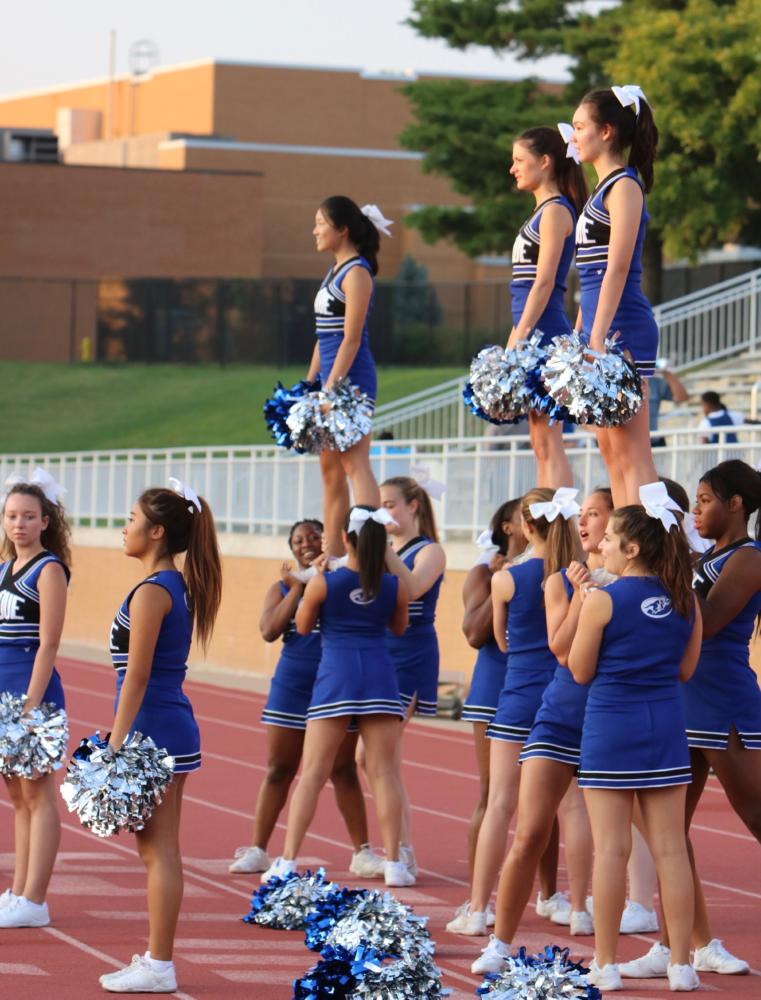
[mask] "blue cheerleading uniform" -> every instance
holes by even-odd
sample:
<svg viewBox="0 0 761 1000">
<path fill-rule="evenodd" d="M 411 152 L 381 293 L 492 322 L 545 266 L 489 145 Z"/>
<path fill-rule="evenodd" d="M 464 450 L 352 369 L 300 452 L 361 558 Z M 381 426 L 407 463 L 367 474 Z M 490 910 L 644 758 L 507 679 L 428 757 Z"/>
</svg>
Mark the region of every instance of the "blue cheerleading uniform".
<svg viewBox="0 0 761 1000">
<path fill-rule="evenodd" d="M 0 691 L 19 696 L 26 694 L 40 643 L 40 600 L 38 588 L 39 577 L 44 567 L 54 562 L 62 565 L 67 581 L 71 578 L 69 570 L 58 557 L 44 549 L 21 567 L 17 572 L 13 574 L 13 560 L 0 564 Z M 60 676 L 54 667 L 51 677 L 41 701 L 53 704 L 58 708 L 65 708 L 65 698 Z"/>
<path fill-rule="evenodd" d="M 589 687 L 576 683 L 569 669 L 558 663 L 553 678 L 545 689 L 540 707 L 519 759 L 519 763 L 534 757 L 553 760 L 578 767 L 580 755 L 582 733 Z M 562 568 L 561 573 L 568 600 L 573 598 L 573 586 L 568 582 L 566 570 Z"/>
<path fill-rule="evenodd" d="M 513 244 L 512 257 L 512 279 L 510 283 L 513 325 L 517 326 L 525 309 L 527 299 L 536 278 L 540 247 L 540 225 L 542 214 L 548 205 L 559 204 L 569 211 L 574 226 L 576 222 L 576 212 L 571 202 L 562 194 L 547 199 L 537 206 L 534 212 L 521 228 Z M 564 307 L 567 275 L 574 255 L 574 228 L 564 242 L 553 288 L 544 311 L 534 327 L 543 334 L 540 344 L 545 347 L 555 336 L 571 333 L 571 326 Z"/>
<path fill-rule="evenodd" d="M 174 774 L 196 771 L 201 765 L 200 733 L 190 702 L 182 688 L 187 671 L 186 663 L 192 641 L 192 619 L 188 606 L 187 590 L 181 572 L 174 570 L 161 570 L 142 581 L 127 596 L 116 614 L 110 633 L 110 652 L 117 675 L 115 707 L 116 711 L 127 670 L 130 633 L 130 601 L 139 587 L 149 584 L 160 586 L 171 596 L 172 606 L 162 622 L 154 651 L 150 674 L 142 703 L 130 730 L 151 737 L 158 747 L 166 749 L 175 761 Z"/>
<path fill-rule="evenodd" d="M 531 558 L 509 568 L 515 584 L 515 594 L 509 604 L 509 642 L 505 680 L 495 713 L 486 731 L 487 738 L 523 744 L 529 734 L 546 688 L 559 664 L 549 649 L 543 591 L 544 561 L 539 558 Z"/>
<path fill-rule="evenodd" d="M 597 310 L 602 283 L 607 270 L 611 227 L 610 216 L 603 201 L 613 185 L 623 178 L 631 178 L 642 186 L 636 170 L 632 167 L 621 167 L 602 179 L 592 193 L 578 219 L 576 227 L 576 261 L 580 282 L 580 301 L 583 329 L 587 337 L 591 333 Z M 616 345 L 630 353 L 641 376 L 648 379 L 654 373 L 659 333 L 651 305 L 641 289 L 642 253 L 649 215 L 643 198 L 642 211 L 629 270 L 619 304 L 608 333 L 621 332 Z"/>
<path fill-rule="evenodd" d="M 278 661 L 261 718 L 263 723 L 288 728 L 305 729 L 308 709 L 321 656 L 320 628 L 318 622 L 308 636 L 301 636 L 296 629 L 295 622 L 292 618 L 282 637 L 282 651 Z M 289 592 L 282 580 L 279 585 L 282 599 Z"/>
<path fill-rule="evenodd" d="M 730 730 L 733 726 L 746 750 L 761 750 L 761 691 L 757 677 L 749 662 L 749 645 L 761 607 L 761 592 L 756 592 L 742 610 L 713 637 L 703 641 L 696 671 L 683 688 L 688 743 L 690 747 L 727 750 Z M 747 547 L 761 551 L 761 545 L 747 537 L 718 551 L 711 549 L 703 555 L 695 572 L 694 588 L 705 599 L 721 572 L 734 553 Z"/>
<path fill-rule="evenodd" d="M 322 653 L 308 711 L 308 721 L 321 718 L 378 714 L 405 715 L 400 699 L 396 672 L 386 644 L 386 630 L 396 607 L 398 581 L 395 576 L 384 572 L 378 594 L 370 601 L 365 600 L 358 573 L 345 566 L 326 575 L 327 594 L 319 615 L 322 646 Z"/>
<path fill-rule="evenodd" d="M 612 618 L 603 630 L 597 672 L 590 685 L 583 730 L 578 782 L 581 787 L 633 790 L 691 783 L 691 770 L 688 745 L 684 729 L 684 713 L 679 673 L 681 661 L 691 636 L 694 622 L 676 613 L 670 597 L 658 578 L 625 576 L 604 588 L 613 601 Z"/>
<path fill-rule="evenodd" d="M 438 697 L 439 647 L 434 625 L 436 607 L 443 575 L 440 575 L 428 591 L 415 601 L 410 601 L 408 605 L 409 619 L 408 626 L 403 635 L 395 636 L 389 632 L 387 636 L 388 648 L 397 673 L 400 700 L 406 709 L 417 696 L 415 714 L 426 716 L 435 716 L 437 712 Z M 404 545 L 397 553 L 409 570 L 413 570 L 416 556 L 423 549 L 434 542 L 425 536 L 418 536 Z"/>
<path fill-rule="evenodd" d="M 337 267 L 331 267 L 321 285 L 314 302 L 316 330 L 320 354 L 320 378 L 323 385 L 327 380 L 344 337 L 344 329 L 346 305 L 346 294 L 342 287 L 346 276 L 353 267 L 363 267 L 373 279 L 373 290 L 362 330 L 360 347 L 346 377 L 374 401 L 377 396 L 377 374 L 369 342 L 368 321 L 374 299 L 374 276 L 369 262 L 363 256 L 355 256 Z"/>
<path fill-rule="evenodd" d="M 474 722 L 490 723 L 496 711 L 500 693 L 504 685 L 507 667 L 507 654 L 502 652 L 494 639 L 490 640 L 479 648 L 470 687 L 461 716 L 463 720 Z"/>
</svg>

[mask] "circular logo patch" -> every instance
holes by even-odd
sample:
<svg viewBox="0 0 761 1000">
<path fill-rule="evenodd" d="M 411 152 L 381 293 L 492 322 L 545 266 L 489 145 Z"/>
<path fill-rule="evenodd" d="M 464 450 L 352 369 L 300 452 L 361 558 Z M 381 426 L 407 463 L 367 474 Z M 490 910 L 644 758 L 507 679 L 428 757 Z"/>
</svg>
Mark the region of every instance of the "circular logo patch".
<svg viewBox="0 0 761 1000">
<path fill-rule="evenodd" d="M 641 604 L 641 611 L 650 618 L 659 619 L 667 617 L 672 613 L 672 603 L 670 598 L 666 596 L 656 596 L 644 600 Z"/>
<path fill-rule="evenodd" d="M 365 605 L 373 602 L 374 599 L 368 600 L 365 597 L 361 587 L 350 591 L 349 597 L 352 602 L 359 605 Z"/>
</svg>

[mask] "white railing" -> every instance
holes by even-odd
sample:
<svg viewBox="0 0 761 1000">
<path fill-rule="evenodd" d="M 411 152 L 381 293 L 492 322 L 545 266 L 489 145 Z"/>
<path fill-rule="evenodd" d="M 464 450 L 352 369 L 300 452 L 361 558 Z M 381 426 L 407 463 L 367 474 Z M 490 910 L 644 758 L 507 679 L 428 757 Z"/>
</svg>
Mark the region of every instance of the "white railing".
<svg viewBox="0 0 761 1000">
<path fill-rule="evenodd" d="M 297 517 L 320 515 L 322 491 L 318 460 L 311 456 L 296 456 L 274 446 L 153 449 L 0 456 L 0 483 L 12 472 L 29 473 L 37 464 L 46 467 L 68 488 L 65 504 L 75 526 L 120 527 L 135 498 L 144 488 L 165 483 L 172 474 L 189 483 L 209 501 L 221 532 L 282 534 Z M 436 505 L 437 517 L 445 538 L 472 538 L 480 532 L 500 502 L 524 493 L 535 484 L 535 464 L 526 433 L 505 436 L 385 441 L 373 444 L 373 462 L 377 480 L 408 473 L 411 463 L 428 465 L 432 476 L 447 483 L 449 489 Z M 703 432 L 693 429 L 667 431 L 667 446 L 654 451 L 658 472 L 679 481 L 692 493 L 702 472 L 726 458 L 740 458 L 755 466 L 761 461 L 761 425 L 738 428 L 716 428 L 720 441 L 713 446 L 701 443 Z M 576 485 L 585 491 L 605 482 L 605 471 L 592 434 L 580 431 L 566 439 Z M 726 443 L 726 436 L 737 433 L 738 443 Z"/>
</svg>

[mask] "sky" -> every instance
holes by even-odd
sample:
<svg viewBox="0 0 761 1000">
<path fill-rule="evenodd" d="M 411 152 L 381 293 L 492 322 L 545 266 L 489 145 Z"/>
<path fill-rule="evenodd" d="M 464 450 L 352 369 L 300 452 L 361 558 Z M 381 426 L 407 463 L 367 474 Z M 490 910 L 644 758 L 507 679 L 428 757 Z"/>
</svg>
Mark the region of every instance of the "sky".
<svg viewBox="0 0 761 1000">
<path fill-rule="evenodd" d="M 464 52 L 447 49 L 445 43 L 421 38 L 402 22 L 411 15 L 412 0 L 179 0 L 26 0 L 4 0 L 0 7 L 0 95 L 107 75 L 110 29 L 116 30 L 116 73 L 128 72 L 130 46 L 145 38 L 157 45 L 159 66 L 210 58 L 232 61 L 343 67 L 394 71 L 407 70 L 511 78 L 533 75 L 562 80 L 565 64 L 558 58 L 526 63 L 510 57 L 497 57 L 488 49 L 472 47 Z"/>
</svg>

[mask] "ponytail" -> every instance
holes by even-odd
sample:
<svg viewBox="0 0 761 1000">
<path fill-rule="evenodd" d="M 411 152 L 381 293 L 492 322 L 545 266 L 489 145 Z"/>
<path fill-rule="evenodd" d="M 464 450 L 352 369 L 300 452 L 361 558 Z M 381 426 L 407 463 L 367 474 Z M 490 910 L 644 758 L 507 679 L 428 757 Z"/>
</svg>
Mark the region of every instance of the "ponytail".
<svg viewBox="0 0 761 1000">
<path fill-rule="evenodd" d="M 161 525 L 164 529 L 168 554 L 173 555 L 185 552 L 183 575 L 188 594 L 188 605 L 197 638 L 205 652 L 208 647 L 221 601 L 222 572 L 215 526 L 211 510 L 205 499 L 199 497 L 200 509 L 172 489 L 155 488 L 144 491 L 138 500 L 138 504 L 148 521 L 154 525 Z"/>
<path fill-rule="evenodd" d="M 385 560 L 388 537 L 384 526 L 370 519 L 365 522 L 360 531 L 349 531 L 350 511 L 346 518 L 344 526 L 348 541 L 356 551 L 361 587 L 364 599 L 368 602 L 374 600 L 379 593 L 385 570 Z M 357 508 L 373 512 L 378 508 L 365 505 L 354 505 L 353 509 Z"/>
<path fill-rule="evenodd" d="M 562 515 L 557 515 L 551 523 L 543 516 L 535 518 L 531 515 L 530 508 L 531 504 L 548 502 L 553 499 L 555 491 L 548 488 L 534 488 L 521 499 L 521 516 L 526 523 L 532 525 L 541 539 L 546 543 L 544 559 L 544 581 L 561 569 L 567 567 L 578 555 L 578 545 L 576 533 L 572 528 L 570 519 L 566 520 Z"/>
<path fill-rule="evenodd" d="M 699 482 L 706 482 L 717 497 L 726 503 L 735 495 L 741 498 L 746 522 L 753 513 L 761 510 L 761 474 L 742 460 L 729 460 L 721 463 L 705 473 Z M 761 542 L 761 512 L 756 516 L 755 539 Z"/>
<path fill-rule="evenodd" d="M 348 238 L 358 252 L 369 264 L 373 275 L 377 275 L 379 268 L 377 259 L 380 247 L 380 234 L 373 222 L 364 214 L 353 200 L 343 195 L 337 195 L 326 198 L 320 206 L 320 210 L 337 230 L 347 229 Z"/>
<path fill-rule="evenodd" d="M 658 577 L 670 597 L 675 610 L 682 617 L 691 620 L 694 604 L 694 597 L 692 589 L 692 561 L 689 547 L 681 524 L 675 524 L 666 530 L 659 519 L 651 517 L 642 506 L 632 505 L 618 508 L 613 515 L 616 533 L 621 537 L 623 544 L 633 542 L 639 546 L 639 559 L 646 568 Z"/>
<path fill-rule="evenodd" d="M 598 126 L 608 125 L 615 129 L 615 137 L 611 145 L 611 151 L 622 155 L 628 149 L 628 165 L 635 168 L 641 176 L 645 192 L 652 190 L 654 175 L 654 163 L 658 146 L 659 134 L 651 109 L 646 100 L 640 98 L 638 114 L 633 105 L 622 106 L 612 89 L 600 89 L 591 91 L 582 99 L 581 104 L 591 108 L 591 116 Z"/>
<path fill-rule="evenodd" d="M 431 498 L 427 492 L 414 478 L 405 476 L 396 476 L 386 480 L 380 485 L 396 488 L 401 494 L 404 500 L 408 505 L 413 502 L 417 502 L 417 524 L 419 533 L 429 538 L 434 542 L 439 541 Z"/>
<path fill-rule="evenodd" d="M 12 485 L 5 498 L 5 503 L 12 494 L 18 494 L 34 497 L 40 504 L 42 516 L 48 518 L 48 525 L 40 534 L 40 544 L 59 559 L 67 568 L 71 566 L 70 537 L 70 526 L 66 518 L 64 509 L 60 503 L 49 500 L 41 488 L 35 484 L 23 482 Z M 17 555 L 15 546 L 10 538 L 4 535 L 0 554 L 5 558 L 16 559 Z"/>
<path fill-rule="evenodd" d="M 527 129 L 517 137 L 515 141 L 524 144 L 532 154 L 538 157 L 548 155 L 552 161 L 554 178 L 560 191 L 572 204 L 577 215 L 581 213 L 588 196 L 586 181 L 581 165 L 566 155 L 567 151 L 566 144 L 557 129 L 541 126 Z"/>
</svg>

